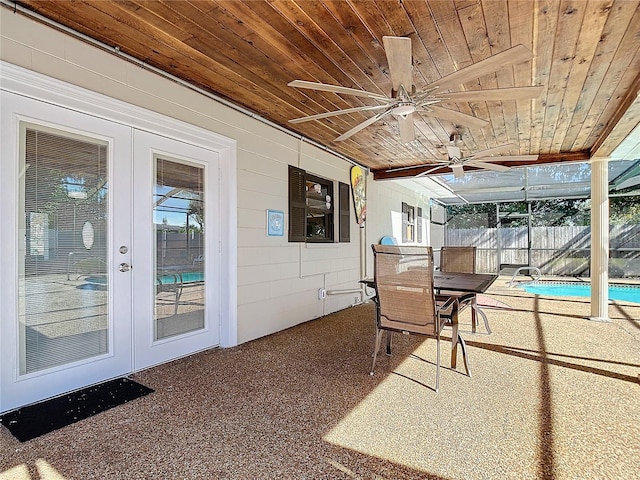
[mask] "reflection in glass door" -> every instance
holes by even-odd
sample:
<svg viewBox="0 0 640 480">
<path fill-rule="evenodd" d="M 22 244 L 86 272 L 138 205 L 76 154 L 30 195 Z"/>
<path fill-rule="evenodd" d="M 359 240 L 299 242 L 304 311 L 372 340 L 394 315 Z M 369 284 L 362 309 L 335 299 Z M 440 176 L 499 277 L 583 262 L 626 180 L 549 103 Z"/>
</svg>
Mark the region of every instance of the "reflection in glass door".
<svg viewBox="0 0 640 480">
<path fill-rule="evenodd" d="M 154 197 L 155 263 L 156 290 L 154 312 L 154 341 L 202 329 L 205 325 L 205 284 L 204 261 L 205 210 L 204 193 L 204 168 L 155 155 L 156 182 L 154 192 Z"/>
<path fill-rule="evenodd" d="M 107 218 L 108 206 L 107 143 L 49 129 L 22 124 L 21 133 L 23 153 L 20 162 L 20 231 L 24 233 L 19 259 L 19 333 L 19 374 L 23 375 L 105 354 L 109 349 L 107 250 Z"/>
</svg>

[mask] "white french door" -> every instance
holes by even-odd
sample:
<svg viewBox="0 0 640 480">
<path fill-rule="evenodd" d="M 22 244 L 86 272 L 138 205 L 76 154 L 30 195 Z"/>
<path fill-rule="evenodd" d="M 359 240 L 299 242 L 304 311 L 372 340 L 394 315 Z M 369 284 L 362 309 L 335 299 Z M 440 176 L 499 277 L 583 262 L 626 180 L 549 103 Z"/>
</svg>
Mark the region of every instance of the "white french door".
<svg viewBox="0 0 640 480">
<path fill-rule="evenodd" d="M 2 92 L 2 126 L 0 210 L 2 254 L 0 344 L 2 355 L 0 370 L 0 412 L 130 372 L 132 362 L 131 327 L 131 273 L 120 271 L 119 264 L 130 263 L 130 252 L 118 253 L 118 247 L 130 245 L 131 223 L 129 216 L 131 201 L 130 175 L 115 174 L 130 170 L 131 128 L 122 125 L 10 93 Z"/>
<path fill-rule="evenodd" d="M 216 152 L 158 135 L 136 130 L 134 134 L 134 198 L 135 212 L 133 220 L 134 242 L 134 293 L 135 343 L 134 368 L 140 369 L 189 354 L 219 344 L 220 269 L 216 262 L 220 239 L 218 224 L 219 210 L 218 179 L 218 156 Z"/>
<path fill-rule="evenodd" d="M 125 125 L 33 99 L 2 91 L 0 182 L 0 268 L 0 350 L 0 413 L 5 411 L 192 353 L 219 344 L 220 269 L 216 262 L 219 245 L 218 157 L 216 152 L 135 129 Z"/>
</svg>

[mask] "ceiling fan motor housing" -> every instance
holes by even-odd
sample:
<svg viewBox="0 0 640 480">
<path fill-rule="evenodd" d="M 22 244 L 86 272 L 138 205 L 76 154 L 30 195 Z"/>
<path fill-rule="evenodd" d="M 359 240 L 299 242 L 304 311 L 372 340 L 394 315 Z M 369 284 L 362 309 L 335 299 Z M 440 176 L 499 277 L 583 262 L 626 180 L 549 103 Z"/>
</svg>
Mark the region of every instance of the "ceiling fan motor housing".
<svg viewBox="0 0 640 480">
<path fill-rule="evenodd" d="M 406 102 L 400 102 L 392 109 L 391 113 L 396 116 L 405 117 L 412 113 L 416 110 L 415 103 L 408 101 Z"/>
</svg>

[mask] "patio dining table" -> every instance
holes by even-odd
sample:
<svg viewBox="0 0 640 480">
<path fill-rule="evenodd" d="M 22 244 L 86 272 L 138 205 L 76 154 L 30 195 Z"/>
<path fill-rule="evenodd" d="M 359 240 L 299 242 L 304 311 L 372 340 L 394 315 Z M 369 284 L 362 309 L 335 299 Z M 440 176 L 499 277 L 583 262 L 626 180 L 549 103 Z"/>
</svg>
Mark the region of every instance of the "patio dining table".
<svg viewBox="0 0 640 480">
<path fill-rule="evenodd" d="M 441 291 L 477 294 L 484 293 L 494 282 L 498 277 L 498 275 L 492 274 L 464 273 L 448 272 L 434 272 L 434 288 L 436 292 Z M 451 368 L 455 369 L 457 364 L 457 350 L 458 340 L 457 335 L 452 335 L 451 360 Z M 365 278 L 359 282 L 370 288 L 375 290 L 375 280 L 370 278 Z M 457 332 L 457 315 L 453 320 L 453 329 Z M 377 302 L 377 297 L 373 296 L 374 302 Z"/>
</svg>

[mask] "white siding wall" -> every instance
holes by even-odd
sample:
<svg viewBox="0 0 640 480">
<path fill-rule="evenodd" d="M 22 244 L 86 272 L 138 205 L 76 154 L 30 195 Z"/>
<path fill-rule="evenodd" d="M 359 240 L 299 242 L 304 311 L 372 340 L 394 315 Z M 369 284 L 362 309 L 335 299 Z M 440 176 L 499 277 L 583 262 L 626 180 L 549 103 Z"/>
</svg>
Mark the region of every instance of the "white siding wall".
<svg viewBox="0 0 640 480">
<path fill-rule="evenodd" d="M 397 239 L 398 243 L 402 243 L 402 201 L 412 206 L 422 208 L 422 245 L 430 245 L 429 235 L 429 198 L 424 195 L 406 188 L 393 181 L 382 181 L 374 182 L 369 174 L 367 186 L 367 240 L 366 244 L 367 262 L 367 272 L 368 276 L 373 276 L 373 256 L 371 244 L 378 243 L 383 236 L 393 236 Z"/>
<path fill-rule="evenodd" d="M 431 221 L 435 222 L 431 227 L 431 241 L 434 248 L 441 248 L 445 243 L 445 227 L 444 225 L 446 221 L 446 207 L 439 205 L 434 205 L 434 206 L 431 212 L 433 216 Z"/>
<path fill-rule="evenodd" d="M 0 59 L 14 64 L 207 129 L 237 141 L 238 269 L 238 344 L 353 305 L 356 294 L 330 295 L 324 300 L 318 300 L 318 289 L 325 288 L 329 290 L 357 288 L 361 273 L 360 258 L 361 232 L 352 213 L 351 242 L 328 245 L 289 243 L 286 237 L 266 237 L 266 209 L 288 211 L 287 166 L 294 165 L 325 178 L 348 183 L 350 163 L 189 89 L 67 35 L 0 7 Z M 399 237 L 401 202 L 423 207 L 423 215 L 428 215 L 428 200 L 392 182 L 373 182 L 370 175 L 367 182 L 368 212 L 364 243 L 367 254 L 367 274 L 373 274 L 370 243 L 378 242 L 381 236 L 392 234 Z M 424 223 L 423 243 L 428 245 L 426 219 Z"/>
</svg>

